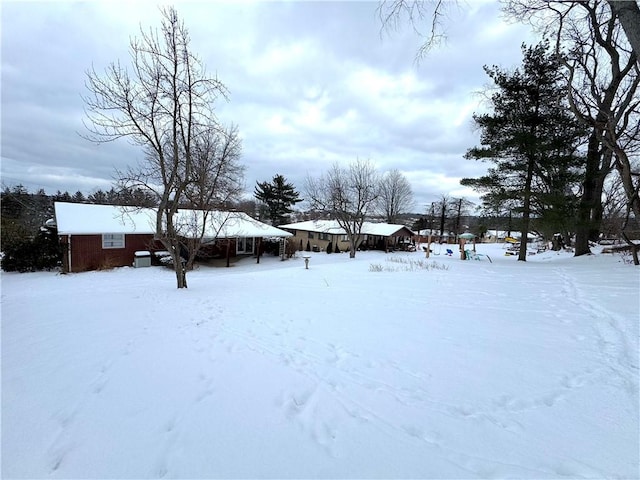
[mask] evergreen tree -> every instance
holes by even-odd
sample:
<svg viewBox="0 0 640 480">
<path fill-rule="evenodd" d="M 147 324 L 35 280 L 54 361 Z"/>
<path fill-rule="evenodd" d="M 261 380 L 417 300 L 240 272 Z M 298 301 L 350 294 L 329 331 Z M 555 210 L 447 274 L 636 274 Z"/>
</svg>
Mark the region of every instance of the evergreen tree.
<svg viewBox="0 0 640 480">
<path fill-rule="evenodd" d="M 287 219 L 287 215 L 293 212 L 291 207 L 302 200 L 292 183 L 287 182 L 284 176 L 278 174 L 273 177 L 272 182 L 257 182 L 254 192 L 255 198 L 267 205 L 271 222 L 275 225 L 286 223 Z"/>
<path fill-rule="evenodd" d="M 62 192 L 59 189 L 53 197 L 54 202 L 55 201 L 66 202 L 71 202 L 72 200 L 71 196 L 68 191 Z"/>
<path fill-rule="evenodd" d="M 103 190 L 99 189 L 93 193 L 88 196 L 87 199 L 90 203 L 97 204 L 107 204 L 107 196 L 106 194 Z"/>
<path fill-rule="evenodd" d="M 488 169 L 487 175 L 474 179 L 466 178 L 460 182 L 483 193 L 483 201 L 493 205 L 497 202 L 513 203 L 516 207 L 516 213 L 521 216 L 521 238 L 527 238 L 533 214 L 556 221 L 560 218 L 571 218 L 570 209 L 566 209 L 572 198 L 571 187 L 581 160 L 576 151 L 583 137 L 583 131 L 567 106 L 566 85 L 563 79 L 560 59 L 556 55 L 547 53 L 548 45 L 544 42 L 534 47 L 523 46 L 523 67 L 512 72 L 506 72 L 496 67 L 484 68 L 498 89 L 491 97 L 493 112 L 474 116 L 474 120 L 481 130 L 481 146 L 469 149 L 465 158 L 491 161 L 496 166 Z M 526 242 L 522 242 L 518 260 L 526 261 Z"/>
</svg>

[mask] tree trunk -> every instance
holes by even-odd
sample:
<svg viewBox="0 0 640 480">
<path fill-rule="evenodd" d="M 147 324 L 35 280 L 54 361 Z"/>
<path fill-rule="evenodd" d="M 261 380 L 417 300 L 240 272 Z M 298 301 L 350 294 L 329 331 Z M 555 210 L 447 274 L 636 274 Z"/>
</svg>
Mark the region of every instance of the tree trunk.
<svg viewBox="0 0 640 480">
<path fill-rule="evenodd" d="M 176 276 L 177 282 L 177 288 L 187 288 L 186 270 L 187 269 L 182 266 L 182 262 L 178 257 L 178 265 L 175 269 Z"/>
<path fill-rule="evenodd" d="M 636 55 L 636 59 L 640 64 L 640 8 L 636 0 L 608 0 L 608 3 L 613 13 L 617 15 L 621 25 L 633 50 Z"/>
<path fill-rule="evenodd" d="M 591 132 L 589 139 L 583 183 L 583 192 L 578 205 L 577 212 L 576 237 L 575 246 L 575 256 L 579 256 L 591 253 L 589 246 L 589 239 L 595 235 L 595 230 L 599 230 L 599 225 L 594 225 L 594 212 L 598 203 L 601 203 L 601 199 L 597 196 L 598 192 L 602 192 L 602 185 L 605 176 L 601 169 L 602 153 L 600 150 L 600 143 L 597 132 L 595 130 Z"/>
<path fill-rule="evenodd" d="M 531 194 L 531 188 L 533 177 L 535 163 L 535 159 L 531 158 L 528 161 L 527 171 L 523 195 L 524 195 L 523 202 L 523 214 L 521 230 L 520 248 L 519 251 L 518 261 L 526 261 L 527 250 L 528 232 L 530 224 Z"/>
<path fill-rule="evenodd" d="M 606 176 L 598 175 L 594 187 L 594 192 L 593 197 L 594 201 L 592 209 L 588 240 L 592 242 L 598 242 L 601 233 L 604 213 L 604 207 L 602 203 L 602 198 L 604 187 L 604 181 Z"/>
</svg>

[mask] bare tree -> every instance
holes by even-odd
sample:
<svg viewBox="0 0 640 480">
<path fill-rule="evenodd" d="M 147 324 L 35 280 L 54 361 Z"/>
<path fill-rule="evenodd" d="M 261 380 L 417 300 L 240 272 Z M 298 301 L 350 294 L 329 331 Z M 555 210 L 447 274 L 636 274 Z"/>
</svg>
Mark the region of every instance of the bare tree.
<svg viewBox="0 0 640 480">
<path fill-rule="evenodd" d="M 242 150 L 241 142 L 237 127 L 233 126 L 222 131 L 217 128 L 210 129 L 208 133 L 197 138 L 194 147 L 192 179 L 185 189 L 185 197 L 188 207 L 202 210 L 219 209 L 227 209 L 239 200 L 244 189 L 244 175 L 245 167 L 239 163 Z"/>
<path fill-rule="evenodd" d="M 358 160 L 344 169 L 337 164 L 334 164 L 327 174 L 317 179 L 307 176 L 305 184 L 307 198 L 312 208 L 328 214 L 337 221 L 340 226 L 346 233 L 350 246 L 350 258 L 354 258 L 357 250 L 363 239 L 361 234 L 363 224 L 368 216 L 373 213 L 379 196 L 379 176 L 371 162 Z"/>
<path fill-rule="evenodd" d="M 526 19 L 543 32 L 550 33 L 555 37 L 557 50 L 564 53 L 567 76 L 569 105 L 575 114 L 590 130 L 588 139 L 581 196 L 577 211 L 575 256 L 590 253 L 589 241 L 598 240 L 603 216 L 602 196 L 605 180 L 614 167 L 620 173 L 631 210 L 640 218 L 640 202 L 637 195 L 638 187 L 638 177 L 632 166 L 632 156 L 636 154 L 640 140 L 640 99 L 637 94 L 640 83 L 640 64 L 636 53 L 631 49 L 623 32 L 616 11 L 609 8 L 613 2 L 596 1 L 582 2 L 568 2 L 541 0 L 509 0 L 505 12 L 519 19 Z"/>
<path fill-rule="evenodd" d="M 454 231 L 456 235 L 459 235 L 465 228 L 461 223 L 463 217 L 468 215 L 469 210 L 474 204 L 470 201 L 464 198 L 455 198 L 450 201 L 453 210 L 455 214 L 454 221 Z"/>
<path fill-rule="evenodd" d="M 457 5 L 456 1 L 440 0 L 381 0 L 377 10 L 383 29 L 396 29 L 407 21 L 417 35 L 425 39 L 416 52 L 416 61 L 422 59 L 429 51 L 442 45 L 446 39 L 445 29 L 443 23 L 443 18 L 451 8 Z"/>
<path fill-rule="evenodd" d="M 97 143 L 107 142 L 125 138 L 144 148 L 146 155 L 138 177 L 139 182 L 158 192 L 158 207 L 155 221 L 156 237 L 170 253 L 175 269 L 178 288 L 186 288 L 186 265 L 181 259 L 181 234 L 174 221 L 180 205 L 189 201 L 197 175 L 199 155 L 213 132 L 221 131 L 213 109 L 216 100 L 227 95 L 226 87 L 216 78 L 209 78 L 202 63 L 189 49 L 190 38 L 186 28 L 173 7 L 163 8 L 160 30 L 140 31 L 140 36 L 131 40 L 130 46 L 131 68 L 130 72 L 118 62 L 110 64 L 101 75 L 93 68 L 87 72 L 87 88 L 89 93 L 84 97 L 88 120 L 85 124 L 89 132 L 86 137 Z"/>
<path fill-rule="evenodd" d="M 622 231 L 622 226 L 626 212 L 626 195 L 619 175 L 616 174 L 609 177 L 606 182 L 603 191 L 603 230 L 602 235 L 607 239 L 611 239 L 615 237 L 621 237 Z"/>
<path fill-rule="evenodd" d="M 396 223 L 398 216 L 402 213 L 406 213 L 413 207 L 413 193 L 410 184 L 404 175 L 396 168 L 387 172 L 381 177 L 380 186 L 380 195 L 379 200 L 380 208 L 385 217 L 385 221 L 392 224 Z"/>
<path fill-rule="evenodd" d="M 433 0 L 381 0 L 378 6 L 377 11 L 383 28 L 394 29 L 405 22 L 409 23 L 417 34 L 425 39 L 419 47 L 416 56 L 417 60 L 421 59 L 431 50 L 440 46 L 446 39 L 446 29 L 444 25 L 443 18 L 453 6 L 459 6 L 459 1 Z M 637 0 L 606 0 L 611 10 L 618 19 L 633 50 L 636 54 L 636 61 L 640 62 L 640 7 Z M 593 6 L 599 4 L 602 0 L 559 0 L 555 1 L 544 0 L 544 4 L 541 8 L 539 2 L 530 2 L 539 4 L 533 9 L 538 10 L 556 11 L 558 5 L 562 3 L 566 7 L 572 8 L 573 4 L 588 3 Z M 512 5 L 512 0 L 505 0 L 506 5 L 505 10 L 509 15 Z"/>
<path fill-rule="evenodd" d="M 640 63 L 640 8 L 636 0 L 607 0 L 608 3 L 611 9 L 618 18 L 632 47 L 632 48 L 636 55 L 636 61 Z"/>
<path fill-rule="evenodd" d="M 432 215 L 437 216 L 439 234 L 440 236 L 440 242 L 444 241 L 445 233 L 448 238 L 447 227 L 447 222 L 450 217 L 452 211 L 455 207 L 455 200 L 445 193 L 439 199 L 431 204 L 430 210 Z"/>
<path fill-rule="evenodd" d="M 593 0 L 585 1 L 543 0 L 505 0 L 503 10 L 507 15 L 528 22 L 543 22 L 544 31 L 553 33 L 559 45 L 568 46 L 571 90 L 575 110 L 593 129 L 589 140 L 582 196 L 578 210 L 575 251 L 576 256 L 589 253 L 589 240 L 598 236 L 602 215 L 601 197 L 604 180 L 614 166 L 623 178 L 629 206 L 635 218 L 639 218 L 640 200 L 638 193 L 639 172 L 633 169 L 633 161 L 630 157 L 629 134 L 621 135 L 622 130 L 638 125 L 638 104 L 631 99 L 636 95 L 629 86 L 638 75 L 637 69 L 640 64 L 640 9 L 637 0 Z M 443 38 L 441 17 L 447 2 L 436 0 L 383 0 L 377 9 L 384 27 L 396 26 L 406 18 L 419 35 L 423 24 L 431 25 L 430 33 L 416 55 L 420 58 Z M 625 34 L 620 35 L 620 26 Z M 627 124 L 621 129 L 621 122 Z"/>
<path fill-rule="evenodd" d="M 239 199 L 243 189 L 244 166 L 240 165 L 241 145 L 236 126 L 225 130 L 209 129 L 194 140 L 193 146 L 191 174 L 189 181 L 185 183 L 184 194 L 178 205 L 179 209 L 172 218 L 174 230 L 177 234 L 181 259 L 186 271 L 192 270 L 196 257 L 200 254 L 203 244 L 220 231 L 228 221 L 234 217 L 234 212 L 222 212 L 218 210 L 226 210 Z M 154 193 L 157 198 L 162 198 L 163 187 L 158 175 L 158 164 L 157 157 L 149 158 L 145 168 L 130 168 L 127 173 L 119 173 L 118 183 L 124 188 L 135 186 Z M 162 241 L 162 236 L 156 232 L 156 237 Z"/>
</svg>

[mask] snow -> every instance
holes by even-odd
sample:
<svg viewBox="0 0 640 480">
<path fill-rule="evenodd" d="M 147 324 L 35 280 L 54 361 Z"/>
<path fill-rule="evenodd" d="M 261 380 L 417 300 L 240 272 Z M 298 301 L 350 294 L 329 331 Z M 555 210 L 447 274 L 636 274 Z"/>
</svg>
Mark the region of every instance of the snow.
<svg viewBox="0 0 640 480">
<path fill-rule="evenodd" d="M 354 260 L 343 254 L 312 253 L 307 271 L 302 256 L 282 262 L 276 257 L 238 260 L 231 268 L 202 267 L 188 274 L 189 289 L 177 290 L 172 270 L 158 267 L 62 275 L 54 273 L 2 274 L 2 478 L 639 478 L 638 337 L 640 279 L 638 268 L 621 261 L 618 255 L 594 255 L 576 258 L 567 253 L 547 252 L 530 256 L 525 264 L 503 254 L 502 245 L 477 245 L 477 252 L 490 255 L 494 263 L 436 255 L 427 260 L 423 252 L 404 253 L 359 252 Z"/>
<path fill-rule="evenodd" d="M 155 233 L 156 215 L 156 210 L 149 208 L 142 208 L 107 205 L 55 202 L 55 209 L 56 221 L 59 235 L 80 234 L 101 234 L 105 233 L 114 234 L 151 234 Z M 209 211 L 207 215 L 204 234 L 204 238 L 269 237 L 288 237 L 292 234 L 253 219 L 243 212 Z M 201 211 L 185 209 L 179 209 L 174 220 L 176 228 L 187 237 L 200 236 L 198 225 L 203 225 L 203 216 Z"/>
<path fill-rule="evenodd" d="M 153 234 L 155 230 L 155 213 L 153 209 L 107 205 L 55 202 L 54 205 L 57 229 L 59 235 L 78 234 L 100 234 L 104 233 L 115 234 L 131 233 L 142 234 Z"/>
</svg>

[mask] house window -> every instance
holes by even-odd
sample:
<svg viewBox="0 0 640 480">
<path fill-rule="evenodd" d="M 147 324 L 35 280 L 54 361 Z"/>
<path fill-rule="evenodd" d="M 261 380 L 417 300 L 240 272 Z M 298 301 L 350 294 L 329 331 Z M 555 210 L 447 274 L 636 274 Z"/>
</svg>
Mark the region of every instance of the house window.
<svg viewBox="0 0 640 480">
<path fill-rule="evenodd" d="M 342 235 L 341 240 L 343 242 L 348 242 L 349 240 L 348 235 Z"/>
<path fill-rule="evenodd" d="M 314 233 L 312 232 L 308 232 L 308 238 L 310 239 L 314 239 Z"/>
<path fill-rule="evenodd" d="M 125 234 L 102 234 L 102 249 L 108 249 L 125 248 Z"/>
<path fill-rule="evenodd" d="M 329 234 L 323 233 L 318 235 L 321 240 L 329 240 Z"/>
</svg>

